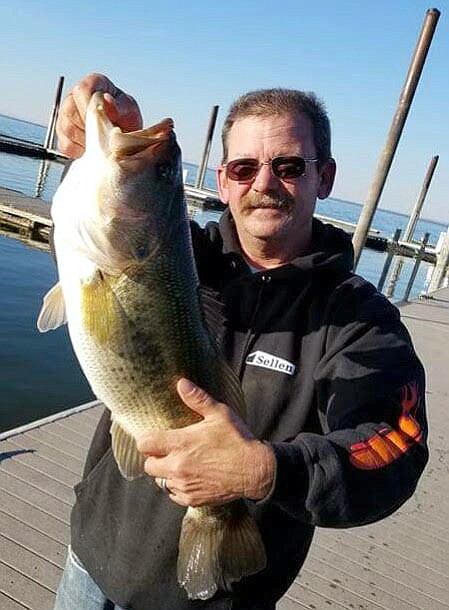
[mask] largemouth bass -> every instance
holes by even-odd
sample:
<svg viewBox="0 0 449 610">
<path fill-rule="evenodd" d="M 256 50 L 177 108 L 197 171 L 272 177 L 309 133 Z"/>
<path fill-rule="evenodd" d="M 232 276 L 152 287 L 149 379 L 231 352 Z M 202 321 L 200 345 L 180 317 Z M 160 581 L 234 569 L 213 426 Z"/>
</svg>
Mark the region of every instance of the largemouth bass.
<svg viewBox="0 0 449 610">
<path fill-rule="evenodd" d="M 170 118 L 144 130 L 127 133 L 112 125 L 104 111 L 102 93 L 95 93 L 90 100 L 86 117 L 86 153 L 73 163 L 54 197 L 52 212 L 59 281 L 45 297 L 37 326 L 42 331 L 51 330 L 67 322 L 74 350 L 94 393 L 111 411 L 112 448 L 120 473 L 129 480 L 144 475 L 144 457 L 136 450 L 135 437 L 146 431 L 183 427 L 198 421 L 199 416 L 185 406 L 177 394 L 176 385 L 181 376 L 188 378 L 244 417 L 244 402 L 238 380 L 219 352 L 204 323 L 198 296 L 198 279 L 194 262 L 183 190 L 181 156 Z M 223 505 L 187 508 L 180 534 L 178 560 L 178 580 L 191 599 L 208 599 L 219 589 L 229 590 L 233 582 L 262 569 L 266 564 L 265 550 L 257 527 L 242 500 Z"/>
</svg>

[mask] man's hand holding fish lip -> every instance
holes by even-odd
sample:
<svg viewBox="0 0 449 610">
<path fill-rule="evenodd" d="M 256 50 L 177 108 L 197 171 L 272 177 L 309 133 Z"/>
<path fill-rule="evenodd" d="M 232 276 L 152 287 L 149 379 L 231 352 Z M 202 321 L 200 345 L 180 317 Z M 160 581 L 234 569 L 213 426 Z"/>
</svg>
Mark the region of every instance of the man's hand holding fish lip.
<svg viewBox="0 0 449 610">
<path fill-rule="evenodd" d="M 271 447 L 254 438 L 244 422 L 226 405 L 215 400 L 206 392 L 188 380 L 180 379 L 177 385 L 178 392 L 184 403 L 191 409 L 202 416 L 202 420 L 185 428 L 141 434 L 136 440 L 138 450 L 148 456 L 145 463 L 145 472 L 157 480 L 166 479 L 166 490 L 172 500 L 181 506 L 198 506 L 223 504 L 242 497 L 251 500 L 262 500 L 267 496 L 272 486 L 275 470 L 275 457 Z"/>
<path fill-rule="evenodd" d="M 61 152 L 72 159 L 81 158 L 85 149 L 85 117 L 88 104 L 93 92 L 100 91 L 104 93 L 104 104 L 106 113 L 113 124 L 119 127 L 125 132 L 134 131 L 142 128 L 143 122 L 141 113 L 138 105 L 134 98 L 117 87 L 105 76 L 96 73 L 92 73 L 72 88 L 62 103 L 56 128 L 58 139 L 58 147 Z"/>
</svg>

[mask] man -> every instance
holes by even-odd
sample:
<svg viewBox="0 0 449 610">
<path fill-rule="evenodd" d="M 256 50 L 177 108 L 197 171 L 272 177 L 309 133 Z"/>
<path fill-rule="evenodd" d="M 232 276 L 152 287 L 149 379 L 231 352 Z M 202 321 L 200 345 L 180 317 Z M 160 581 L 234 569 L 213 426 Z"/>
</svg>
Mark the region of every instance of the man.
<svg viewBox="0 0 449 610">
<path fill-rule="evenodd" d="M 225 355 L 240 378 L 247 407 L 246 425 L 224 405 L 183 379 L 177 386 L 184 403 L 204 417 L 199 423 L 180 430 L 144 434 L 137 446 L 147 457 L 145 469 L 149 476 L 129 484 L 120 476 L 110 452 L 109 415 L 103 415 L 90 449 L 83 481 L 76 487 L 77 501 L 72 514 L 72 539 L 68 563 L 58 594 L 57 610 L 80 608 L 87 610 L 118 606 L 135 610 L 181 610 L 195 607 L 242 610 L 272 610 L 303 565 L 316 526 L 347 527 L 375 521 L 393 512 L 412 494 L 427 460 L 424 400 L 424 372 L 396 309 L 366 281 L 352 274 L 352 246 L 345 233 L 312 219 L 316 199 L 330 195 L 337 166 L 331 156 L 329 121 L 321 103 L 312 94 L 278 89 L 248 93 L 232 105 L 223 129 L 223 161 L 217 172 L 220 197 L 228 207 L 219 222 L 202 229 L 192 222 L 192 236 L 200 283 L 219 294 L 227 319 L 221 342 Z M 184 506 L 220 503 L 243 496 L 259 525 L 267 553 L 267 567 L 207 601 L 189 602 L 175 578 L 176 546 Z M 92 74 L 74 88 L 62 106 L 58 127 L 60 150 L 76 158 L 84 149 L 84 116 L 88 100 L 95 89 L 106 92 L 107 111 L 112 121 L 127 131 L 142 126 L 136 102 L 102 75 Z"/>
</svg>

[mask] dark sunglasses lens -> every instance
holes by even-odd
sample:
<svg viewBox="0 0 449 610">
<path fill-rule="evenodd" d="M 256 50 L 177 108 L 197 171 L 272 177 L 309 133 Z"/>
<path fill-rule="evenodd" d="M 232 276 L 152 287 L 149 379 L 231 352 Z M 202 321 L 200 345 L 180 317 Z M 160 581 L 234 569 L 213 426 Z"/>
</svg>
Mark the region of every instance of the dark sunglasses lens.
<svg viewBox="0 0 449 610">
<path fill-rule="evenodd" d="M 257 173 L 259 166 L 257 160 L 245 159 L 240 160 L 235 160 L 228 163 L 226 167 L 226 174 L 229 179 L 242 182 L 252 180 Z"/>
<path fill-rule="evenodd" d="M 276 157 L 272 162 L 273 173 L 278 177 L 282 179 L 292 179 L 297 178 L 303 175 L 305 171 L 305 160 L 301 157 Z"/>
</svg>

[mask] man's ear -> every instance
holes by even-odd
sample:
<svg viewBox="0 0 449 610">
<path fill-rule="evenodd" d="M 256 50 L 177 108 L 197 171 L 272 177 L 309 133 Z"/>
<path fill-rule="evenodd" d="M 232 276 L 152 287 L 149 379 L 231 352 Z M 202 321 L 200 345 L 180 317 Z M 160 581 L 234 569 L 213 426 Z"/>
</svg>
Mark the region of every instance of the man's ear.
<svg viewBox="0 0 449 610">
<path fill-rule="evenodd" d="M 320 175 L 320 181 L 317 195 L 319 199 L 324 199 L 328 197 L 331 193 L 335 178 L 336 172 L 336 163 L 334 159 L 330 158 L 323 164 L 319 171 Z"/>
<path fill-rule="evenodd" d="M 219 193 L 220 199 L 226 206 L 229 201 L 229 194 L 228 181 L 225 169 L 221 164 L 216 171 L 218 191 Z"/>
</svg>

